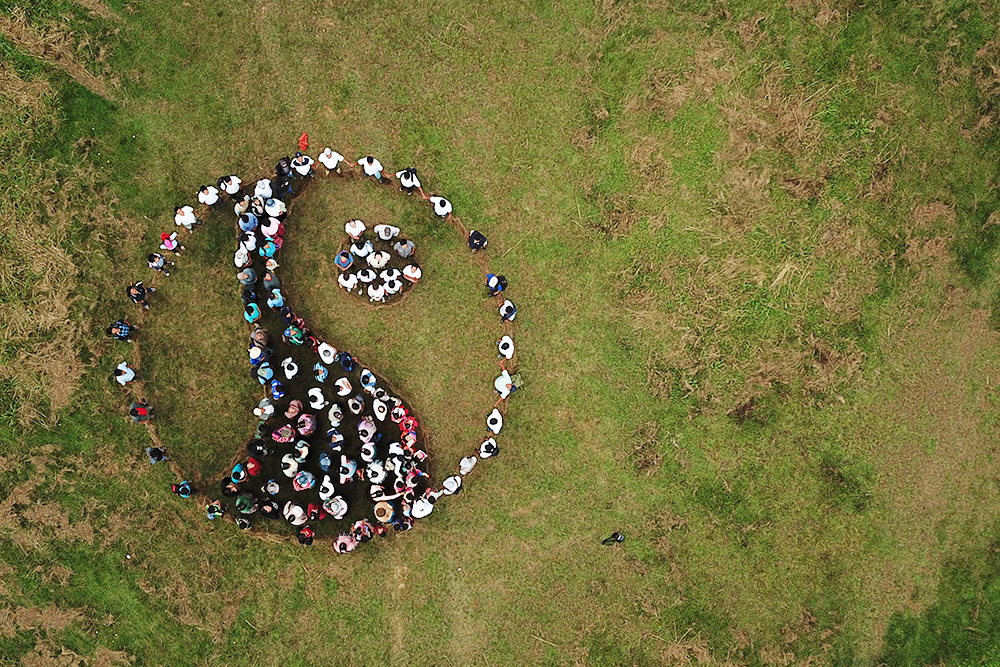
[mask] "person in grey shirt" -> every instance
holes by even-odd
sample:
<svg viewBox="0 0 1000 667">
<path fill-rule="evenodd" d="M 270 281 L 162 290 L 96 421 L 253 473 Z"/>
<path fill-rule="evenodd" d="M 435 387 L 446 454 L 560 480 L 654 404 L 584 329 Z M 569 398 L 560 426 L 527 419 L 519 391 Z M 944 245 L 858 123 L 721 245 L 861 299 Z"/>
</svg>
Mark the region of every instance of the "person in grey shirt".
<svg viewBox="0 0 1000 667">
<path fill-rule="evenodd" d="M 394 244 L 393 248 L 398 255 L 403 258 L 407 258 L 412 255 L 415 249 L 415 245 L 411 240 L 401 239 Z"/>
</svg>

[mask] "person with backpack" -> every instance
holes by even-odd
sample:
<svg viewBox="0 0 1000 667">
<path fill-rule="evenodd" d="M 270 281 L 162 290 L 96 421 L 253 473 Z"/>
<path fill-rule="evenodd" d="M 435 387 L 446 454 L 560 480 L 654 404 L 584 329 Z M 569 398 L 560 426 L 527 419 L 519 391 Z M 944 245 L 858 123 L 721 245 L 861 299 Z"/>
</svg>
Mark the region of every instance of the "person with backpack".
<svg viewBox="0 0 1000 667">
<path fill-rule="evenodd" d="M 486 286 L 490 293 L 490 296 L 496 297 L 507 288 L 508 282 L 504 275 L 496 275 L 489 273 L 486 278 Z"/>
<path fill-rule="evenodd" d="M 148 310 L 150 306 L 145 302 L 148 295 L 153 293 L 157 290 L 152 287 L 145 287 L 141 281 L 136 282 L 132 282 L 127 290 L 127 294 L 132 301 L 137 304 Z"/>
</svg>

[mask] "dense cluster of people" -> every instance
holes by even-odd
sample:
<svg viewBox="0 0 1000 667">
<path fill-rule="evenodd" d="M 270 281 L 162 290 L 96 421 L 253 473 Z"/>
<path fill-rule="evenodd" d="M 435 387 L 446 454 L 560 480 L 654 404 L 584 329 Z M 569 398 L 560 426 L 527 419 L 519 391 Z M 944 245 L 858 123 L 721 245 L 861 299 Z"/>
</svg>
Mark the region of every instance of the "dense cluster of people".
<svg viewBox="0 0 1000 667">
<path fill-rule="evenodd" d="M 311 545 L 320 521 L 327 518 L 350 524 L 333 540 L 336 551 L 346 552 L 376 536 L 409 529 L 415 520 L 429 516 L 440 496 L 456 494 L 479 460 L 499 455 L 496 438 L 504 424 L 500 404 L 521 386 L 521 377 L 506 368 L 514 356 L 514 340 L 507 331 L 497 341 L 500 372 L 493 386 L 499 397 L 485 421 L 488 433 L 475 451 L 460 461 L 458 473 L 449 476 L 435 489 L 422 466 L 427 458 L 416 417 L 388 385 L 351 354 L 318 337 L 292 307 L 278 277 L 278 255 L 284 243 L 290 203 L 316 175 L 317 164 L 328 175 L 344 176 L 344 166 L 360 166 L 366 178 L 389 185 L 393 179 L 378 160 L 369 155 L 352 162 L 328 147 L 315 160 L 304 153 L 307 146 L 304 134 L 298 152 L 277 162 L 273 173 L 249 183 L 231 174 L 198 189 L 198 201 L 208 210 L 224 211 L 231 205 L 237 242 L 233 257 L 249 339 L 247 354 L 250 376 L 261 385 L 264 395 L 252 412 L 260 421 L 243 454 L 220 484 L 219 491 L 233 506 L 220 498 L 205 506 L 208 520 L 231 515 L 241 529 L 251 529 L 256 519 L 283 519 L 296 529 L 299 542 Z M 401 237 L 399 228 L 386 221 L 373 226 L 369 237 L 367 224 L 354 218 L 344 225 L 351 244 L 336 257 L 340 286 L 378 303 L 388 302 L 421 279 L 421 269 L 414 259 L 414 243 Z M 480 231 L 465 231 L 446 197 L 425 194 L 413 167 L 395 172 L 400 191 L 428 201 L 436 215 L 459 226 L 473 252 L 485 249 L 488 241 Z M 517 309 L 506 296 L 508 281 L 503 275 L 486 274 L 487 295 L 503 302 L 498 307 L 501 325 L 513 322 Z M 205 219 L 188 204 L 175 207 L 175 223 L 192 234 Z M 128 285 L 128 298 L 146 310 L 155 288 L 137 281 Z M 116 340 L 132 342 L 136 329 L 123 318 L 106 331 Z M 162 252 L 148 255 L 149 268 L 168 277 L 175 265 Z M 178 258 L 184 249 L 175 231 L 162 233 L 160 249 Z M 153 418 L 152 408 L 142 399 L 131 404 L 129 414 L 137 424 Z M 116 370 L 116 379 L 123 387 L 135 378 L 135 371 L 123 361 Z M 185 480 L 172 486 L 173 492 L 185 499 L 197 493 L 193 482 Z M 169 459 L 164 448 L 146 448 L 151 464 Z"/>
</svg>

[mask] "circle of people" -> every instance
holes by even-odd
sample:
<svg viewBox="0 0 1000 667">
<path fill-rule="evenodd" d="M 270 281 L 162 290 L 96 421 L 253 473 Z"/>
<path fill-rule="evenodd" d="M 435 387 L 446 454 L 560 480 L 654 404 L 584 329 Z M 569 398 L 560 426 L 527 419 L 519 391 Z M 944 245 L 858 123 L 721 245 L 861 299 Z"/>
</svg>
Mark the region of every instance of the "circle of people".
<svg viewBox="0 0 1000 667">
<path fill-rule="evenodd" d="M 281 339 L 290 345 L 306 345 L 321 358 L 314 366 L 315 379 L 324 381 L 330 364 L 338 363 L 346 373 L 355 369 L 352 356 L 312 336 L 307 326 L 286 304 L 275 271 L 279 266 L 275 257 L 283 242 L 288 208 L 283 198 L 294 194 L 295 181 L 314 178 L 318 161 L 326 175 L 345 176 L 344 166 L 360 167 L 366 178 L 385 185 L 393 182 L 378 160 L 368 155 L 353 163 L 328 147 L 315 160 L 301 151 L 276 163 L 274 178 L 258 178 L 251 193 L 244 191 L 243 182 L 236 174 L 219 178 L 216 186 L 202 185 L 197 200 L 211 211 L 222 208 L 225 193 L 237 217 L 238 245 L 233 258 L 243 290 L 244 318 L 253 329 L 248 354 L 254 375 L 269 393 L 253 411 L 262 422 L 247 446 L 249 459 L 236 465 L 222 484 L 223 495 L 237 497 L 235 522 L 244 531 L 252 527 L 251 515 L 281 516 L 297 529 L 299 543 L 310 545 L 316 533 L 308 523 L 329 516 L 341 520 L 349 508 L 328 474 L 318 485 L 320 504 L 288 501 L 283 507 L 241 491 L 240 484 L 260 472 L 261 459 L 273 453 L 264 438 L 269 435 L 275 443 L 297 443 L 281 460 L 281 468 L 298 493 L 317 486 L 314 474 L 299 468 L 309 454 L 308 444 L 296 438 L 311 435 L 316 426 L 315 415 L 305 412 L 301 401 L 293 399 L 283 414 L 290 422 L 272 431 L 265 424 L 275 413 L 274 401 L 283 397 L 282 386 L 270 364 L 269 334 L 256 324 L 262 315 L 255 290 L 259 278 L 252 266 L 255 256 L 264 262 L 260 283 L 267 293 L 266 302 L 287 324 Z M 499 397 L 485 420 L 487 433 L 477 451 L 461 459 L 458 472 L 445 478 L 438 489 L 425 484 L 427 476 L 418 466 L 428 455 L 415 448 L 417 422 L 401 401 L 379 385 L 373 373 L 363 368 L 360 381 L 373 413 L 361 416 L 358 426 L 364 470 L 359 473 L 356 462 L 341 454 L 338 479 L 342 485 L 354 477 L 368 478 L 376 523 L 361 518 L 333 541 L 337 552 L 348 552 L 375 536 L 388 535 L 387 524 L 399 531 L 411 528 L 414 521 L 430 515 L 439 497 L 461 492 L 463 481 L 480 460 L 497 456 L 501 450 L 495 438 L 504 426 L 500 404 L 522 385 L 521 377 L 505 366 L 514 356 L 514 341 L 508 332 L 496 341 L 500 372 L 493 384 Z M 389 243 L 398 257 L 409 261 L 403 270 L 383 270 L 377 284 L 375 270 L 385 267 L 390 258 L 387 250 L 376 250 L 365 236 L 366 224 L 353 218 L 344 227 L 353 244 L 336 256 L 340 285 L 350 292 L 363 283 L 372 302 L 382 302 L 404 291 L 400 277 L 411 285 L 421 278 L 421 270 L 413 259 L 414 242 L 399 237 L 400 229 L 388 224 L 374 225 L 378 240 Z M 425 194 L 414 167 L 395 172 L 401 193 L 418 194 L 432 205 L 435 214 L 465 231 L 445 196 Z M 185 249 L 175 230 L 160 234 L 160 248 L 147 257 L 149 269 L 168 277 L 176 261 Z M 514 321 L 518 308 L 504 295 L 509 283 L 504 276 L 487 273 L 485 283 L 489 296 L 503 300 L 497 308 L 502 326 Z M 339 403 L 329 407 L 328 451 L 320 453 L 320 469 L 329 470 L 344 438 L 336 428 L 345 417 Z M 385 462 L 375 460 L 375 421 L 387 418 L 400 427 L 400 442 L 391 444 Z M 197 213 L 191 205 L 178 205 L 174 211 L 176 225 L 191 234 L 204 222 L 206 211 Z M 365 395 L 355 394 L 347 376 L 334 382 L 338 397 L 346 397 L 350 414 L 359 415 L 366 407 Z M 146 311 L 155 288 L 136 280 L 127 287 L 128 298 Z M 115 340 L 133 343 L 138 329 L 122 317 L 105 332 Z M 130 404 L 129 415 L 136 424 L 154 420 L 153 407 L 143 398 Z M 136 379 L 136 371 L 124 360 L 115 369 L 115 380 L 124 387 Z M 472 252 L 484 251 L 489 241 L 475 228 L 467 233 L 467 245 Z M 322 411 L 331 405 L 318 386 L 308 391 L 310 408 Z M 223 518 L 229 507 L 217 499 L 206 506 L 207 519 Z M 171 485 L 172 492 L 186 499 L 198 493 L 190 480 Z M 171 458 L 163 446 L 145 448 L 151 465 Z M 289 381 L 299 370 L 290 356 L 279 365 Z M 266 495 L 275 495 L 280 485 L 273 479 L 261 486 Z M 368 266 L 354 273 L 348 271 L 362 258 Z M 422 480 L 427 488 L 418 496 L 413 492 Z M 299 148 L 307 149 L 307 136 L 303 133 Z M 388 471 L 396 478 L 388 483 Z"/>
</svg>

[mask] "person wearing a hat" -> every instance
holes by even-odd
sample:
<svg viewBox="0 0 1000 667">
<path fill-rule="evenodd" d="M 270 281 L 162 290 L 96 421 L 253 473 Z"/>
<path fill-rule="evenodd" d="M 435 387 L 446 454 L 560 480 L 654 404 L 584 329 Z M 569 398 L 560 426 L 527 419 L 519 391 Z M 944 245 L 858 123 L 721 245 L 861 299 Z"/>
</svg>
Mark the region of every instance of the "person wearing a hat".
<svg viewBox="0 0 1000 667">
<path fill-rule="evenodd" d="M 435 214 L 442 218 L 448 221 L 451 217 L 453 209 L 451 202 L 441 196 L 436 195 L 426 198 L 432 203 Z"/>
<path fill-rule="evenodd" d="M 220 177 L 217 183 L 218 188 L 227 194 L 231 200 L 235 201 L 243 197 L 242 188 L 242 181 L 237 175 L 231 175 L 227 177 Z"/>
<path fill-rule="evenodd" d="M 180 251 L 186 249 L 177 240 L 177 232 L 163 232 L 160 236 L 161 244 L 160 249 L 172 252 L 176 256 L 180 256 L 181 252 Z"/>
<path fill-rule="evenodd" d="M 336 362 L 337 352 L 336 348 L 325 342 L 320 344 L 318 352 L 322 361 L 326 364 L 332 364 Z"/>
<path fill-rule="evenodd" d="M 291 325 L 284 330 L 283 335 L 284 342 L 294 345 L 302 345 L 305 341 L 305 335 L 302 329 L 294 325 Z"/>
<path fill-rule="evenodd" d="M 273 193 L 272 183 L 270 179 L 265 178 L 257 181 L 254 190 L 253 197 L 259 197 L 263 200 L 271 197 Z"/>
<path fill-rule="evenodd" d="M 242 269 L 250 266 L 252 262 L 249 251 L 241 245 L 234 253 L 233 261 L 235 268 Z"/>
<path fill-rule="evenodd" d="M 328 499 L 323 504 L 323 510 L 330 515 L 333 519 L 338 520 L 342 519 L 346 514 L 348 510 L 348 504 L 343 497 L 338 495 Z"/>
<path fill-rule="evenodd" d="M 499 448 L 494 438 L 486 438 L 480 446 L 479 452 L 481 460 L 482 459 L 493 457 L 499 454 Z"/>
<path fill-rule="evenodd" d="M 496 275 L 489 273 L 486 278 L 486 286 L 489 291 L 491 296 L 497 296 L 507 288 L 508 282 L 504 275 Z"/>
<path fill-rule="evenodd" d="M 284 218 L 287 212 L 287 207 L 281 199 L 273 198 L 267 198 L 264 203 L 264 211 L 268 217 L 272 217 L 280 221 Z"/>
<path fill-rule="evenodd" d="M 495 435 L 499 434 L 500 430 L 502 429 L 503 419 L 501 413 L 495 407 L 487 418 L 487 430 L 491 432 Z"/>
<path fill-rule="evenodd" d="M 501 323 L 513 321 L 515 318 L 517 311 L 516 306 L 508 299 L 499 307 L 500 321 Z"/>
<path fill-rule="evenodd" d="M 411 283 L 416 283 L 421 278 L 422 272 L 420 268 L 417 264 L 413 263 L 406 266 L 402 271 L 402 277 Z"/>
<path fill-rule="evenodd" d="M 375 504 L 374 511 L 375 518 L 382 523 L 388 523 L 392 519 L 394 512 L 392 504 L 384 500 Z"/>
<path fill-rule="evenodd" d="M 252 267 L 246 267 L 237 273 L 237 278 L 241 285 L 246 286 L 251 286 L 255 284 L 257 279 L 256 273 Z"/>
<path fill-rule="evenodd" d="M 422 197 L 423 193 L 415 168 L 409 167 L 396 173 L 396 177 L 400 182 L 400 190 L 409 195 L 413 194 L 414 189 L 419 189 Z"/>
<path fill-rule="evenodd" d="M 190 232 L 193 232 L 193 228 L 200 223 L 194 212 L 193 207 L 187 205 L 175 207 L 175 222 L 178 226 L 182 226 Z"/>
<path fill-rule="evenodd" d="M 253 366 L 257 366 L 265 362 L 269 361 L 274 351 L 269 347 L 263 347 L 255 344 L 249 348 L 248 355 Z"/>
<path fill-rule="evenodd" d="M 182 498 L 188 498 L 196 492 L 196 491 L 190 482 L 185 480 L 178 484 L 174 484 L 170 487 L 172 492 Z"/>
<path fill-rule="evenodd" d="M 415 249 L 415 245 L 411 240 L 401 239 L 393 245 L 394 251 L 402 258 L 407 258 L 411 256 Z"/>
<path fill-rule="evenodd" d="M 482 250 L 486 248 L 488 244 L 487 238 L 480 232 L 476 230 L 473 230 L 469 232 L 468 243 L 469 248 L 474 252 Z"/>
<path fill-rule="evenodd" d="M 460 474 L 464 476 L 470 473 L 474 468 L 477 462 L 477 458 L 474 456 L 469 456 L 461 459 L 460 464 Z"/>
<path fill-rule="evenodd" d="M 332 171 L 342 175 L 340 163 L 344 161 L 344 156 L 328 147 L 326 147 L 322 153 L 318 156 L 318 160 L 323 164 L 326 169 L 326 174 L 329 175 Z"/>
<path fill-rule="evenodd" d="M 445 479 L 442 483 L 442 491 L 447 495 L 453 495 L 461 491 L 462 483 L 462 478 L 456 474 Z"/>
<path fill-rule="evenodd" d="M 199 202 L 210 207 L 214 208 L 220 201 L 218 189 L 212 186 L 206 185 L 202 185 L 199 189 L 198 197 Z"/>
<path fill-rule="evenodd" d="M 273 377 L 273 370 L 268 362 L 264 362 L 259 365 L 256 370 L 256 376 L 261 385 L 267 385 Z"/>
<path fill-rule="evenodd" d="M 379 238 L 385 241 L 389 241 L 400 233 L 400 228 L 387 224 L 379 224 L 374 227 L 375 232 Z"/>
<path fill-rule="evenodd" d="M 295 156 L 291 162 L 293 168 L 300 178 L 302 178 L 313 175 L 313 168 L 314 160 L 310 157 L 300 152 L 296 152 Z"/>
</svg>

